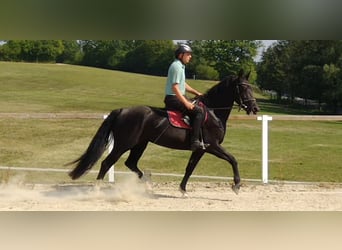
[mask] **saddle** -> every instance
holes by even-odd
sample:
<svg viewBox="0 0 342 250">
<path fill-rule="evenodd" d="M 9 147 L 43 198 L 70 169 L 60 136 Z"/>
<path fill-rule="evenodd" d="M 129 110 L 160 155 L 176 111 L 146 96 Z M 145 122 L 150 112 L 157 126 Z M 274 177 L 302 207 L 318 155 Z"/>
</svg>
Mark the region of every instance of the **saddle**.
<svg viewBox="0 0 342 250">
<path fill-rule="evenodd" d="M 190 117 L 186 115 L 184 115 L 179 111 L 177 111 L 167 110 L 168 119 L 171 125 L 178 128 L 189 129 L 191 129 L 190 121 Z M 205 117 L 203 123 L 204 123 L 207 121 L 208 117 L 207 109 L 205 107 L 203 103 L 199 103 L 200 106 L 204 109 Z"/>
<path fill-rule="evenodd" d="M 187 116 L 183 116 L 182 112 L 176 111 L 167 110 L 168 118 L 171 125 L 178 128 L 189 129 L 191 129 L 190 122 L 190 118 Z"/>
</svg>

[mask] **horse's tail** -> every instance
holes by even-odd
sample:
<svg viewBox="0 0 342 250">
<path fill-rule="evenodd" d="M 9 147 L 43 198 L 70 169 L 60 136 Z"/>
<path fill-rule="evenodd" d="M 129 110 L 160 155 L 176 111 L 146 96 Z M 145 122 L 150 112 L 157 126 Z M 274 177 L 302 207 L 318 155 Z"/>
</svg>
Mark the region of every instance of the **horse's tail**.
<svg viewBox="0 0 342 250">
<path fill-rule="evenodd" d="M 74 180 L 79 178 L 92 168 L 96 162 L 100 159 L 106 148 L 108 143 L 112 125 L 116 118 L 120 113 L 122 109 L 118 109 L 111 112 L 109 116 L 105 119 L 93 138 L 84 154 L 74 161 L 67 164 L 68 165 L 77 163 L 76 167 L 68 175 Z"/>
</svg>

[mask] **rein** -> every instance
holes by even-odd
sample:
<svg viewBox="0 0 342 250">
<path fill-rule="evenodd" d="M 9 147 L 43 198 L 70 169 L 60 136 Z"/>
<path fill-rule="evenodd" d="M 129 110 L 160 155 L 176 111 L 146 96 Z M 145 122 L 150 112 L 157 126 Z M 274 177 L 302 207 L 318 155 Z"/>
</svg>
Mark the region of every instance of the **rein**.
<svg viewBox="0 0 342 250">
<path fill-rule="evenodd" d="M 218 107 L 214 108 L 208 107 L 207 108 L 211 110 L 232 110 L 234 106 L 238 106 L 239 108 L 239 112 L 242 109 L 246 109 L 247 107 L 246 102 L 251 102 L 257 100 L 254 98 L 246 99 L 242 99 L 240 92 L 239 85 L 245 85 L 249 86 L 249 84 L 247 83 L 238 83 L 236 86 L 236 91 L 239 97 L 239 103 L 237 104 L 233 104 L 232 106 L 222 107 Z"/>
<path fill-rule="evenodd" d="M 242 105 L 238 104 L 233 104 L 232 106 L 226 107 L 221 107 L 213 108 L 207 107 L 208 109 L 213 110 L 232 110 L 234 106 L 235 106 L 239 107 L 239 111 L 242 110 L 240 109 L 244 107 L 246 108 L 247 106 L 243 104 Z M 244 100 L 247 101 L 253 101 L 253 99 L 249 99 L 251 100 Z"/>
<path fill-rule="evenodd" d="M 207 107 L 208 109 L 213 110 L 231 110 L 232 109 L 234 105 L 233 106 L 227 107 L 223 107 L 213 108 Z"/>
</svg>

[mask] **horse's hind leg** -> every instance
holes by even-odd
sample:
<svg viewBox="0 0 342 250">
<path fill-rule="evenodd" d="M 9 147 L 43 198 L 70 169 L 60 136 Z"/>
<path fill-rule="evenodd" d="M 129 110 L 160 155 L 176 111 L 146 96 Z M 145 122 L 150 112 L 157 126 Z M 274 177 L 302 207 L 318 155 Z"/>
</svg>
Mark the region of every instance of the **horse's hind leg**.
<svg viewBox="0 0 342 250">
<path fill-rule="evenodd" d="M 115 164 L 118 159 L 120 158 L 123 153 L 127 151 L 128 150 L 122 151 L 119 152 L 114 146 L 114 148 L 106 158 L 102 161 L 101 166 L 99 173 L 97 177 L 97 180 L 103 180 L 105 175 L 111 167 L 111 166 Z"/>
<path fill-rule="evenodd" d="M 143 173 L 138 167 L 138 162 L 141 157 L 147 146 L 148 142 L 144 142 L 133 147 L 130 151 L 130 153 L 126 161 L 125 160 L 125 164 L 129 169 L 137 174 L 139 178 L 141 178 L 143 177 Z"/>
</svg>

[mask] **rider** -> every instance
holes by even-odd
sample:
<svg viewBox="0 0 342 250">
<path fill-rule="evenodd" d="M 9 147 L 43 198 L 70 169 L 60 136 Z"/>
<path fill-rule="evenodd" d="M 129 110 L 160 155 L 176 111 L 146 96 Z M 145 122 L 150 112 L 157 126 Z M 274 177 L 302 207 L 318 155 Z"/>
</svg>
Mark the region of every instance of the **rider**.
<svg viewBox="0 0 342 250">
<path fill-rule="evenodd" d="M 175 59 L 169 68 L 165 90 L 165 97 L 164 101 L 166 109 L 173 110 L 181 111 L 184 115 L 188 115 L 191 119 L 192 131 L 190 140 L 191 146 L 191 150 L 195 151 L 201 147 L 201 144 L 199 140 L 201 125 L 203 121 L 204 117 L 204 113 L 202 108 L 193 103 L 184 95 L 188 92 L 197 96 L 203 95 L 201 93 L 193 88 L 185 82 L 185 65 L 188 64 L 192 57 L 192 50 L 189 45 L 184 44 L 180 44 L 175 53 Z"/>
</svg>

